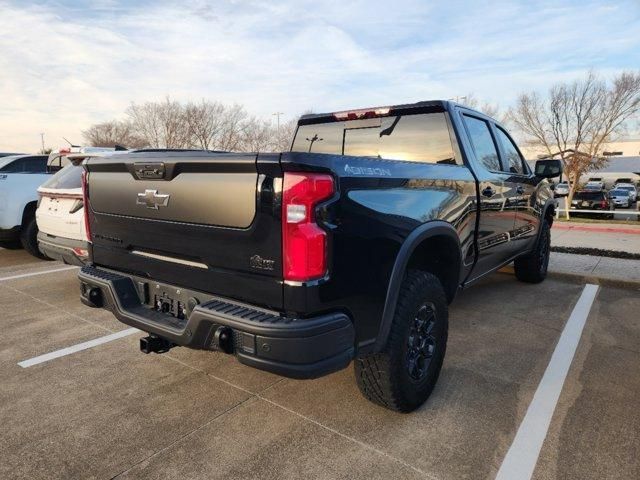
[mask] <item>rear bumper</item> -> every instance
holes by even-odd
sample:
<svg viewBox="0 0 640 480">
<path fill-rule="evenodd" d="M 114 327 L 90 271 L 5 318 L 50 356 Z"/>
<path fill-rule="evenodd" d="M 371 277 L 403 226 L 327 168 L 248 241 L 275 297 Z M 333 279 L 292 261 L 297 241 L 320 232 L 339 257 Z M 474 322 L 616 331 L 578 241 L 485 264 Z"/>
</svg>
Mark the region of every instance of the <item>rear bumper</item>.
<svg viewBox="0 0 640 480">
<path fill-rule="evenodd" d="M 72 265 L 82 266 L 87 262 L 88 256 L 88 242 L 84 241 L 53 236 L 40 231 L 37 238 L 38 242 L 38 246 L 41 252 L 48 257 Z"/>
<path fill-rule="evenodd" d="M 215 340 L 215 333 L 221 327 L 230 328 L 233 336 L 233 352 L 241 363 L 292 378 L 315 378 L 345 368 L 353 358 L 355 335 L 352 321 L 343 313 L 331 313 L 309 318 L 300 319 L 281 316 L 279 313 L 224 299 L 192 292 L 125 275 L 85 265 L 79 273 L 81 285 L 81 299 L 84 304 L 109 310 L 123 323 L 163 338 L 174 344 L 199 349 L 218 350 Z M 182 298 L 190 297 L 201 299 L 201 303 L 196 306 L 182 320 L 149 308 L 149 288 L 171 289 Z"/>
</svg>

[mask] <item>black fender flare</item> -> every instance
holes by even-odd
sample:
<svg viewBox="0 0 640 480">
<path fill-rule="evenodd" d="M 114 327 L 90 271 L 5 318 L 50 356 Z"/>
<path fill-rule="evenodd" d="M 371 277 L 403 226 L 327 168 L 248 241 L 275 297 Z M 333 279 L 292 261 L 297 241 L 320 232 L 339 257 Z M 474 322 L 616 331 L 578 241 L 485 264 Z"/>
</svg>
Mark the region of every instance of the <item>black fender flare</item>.
<svg viewBox="0 0 640 480">
<path fill-rule="evenodd" d="M 459 237 L 457 232 L 452 225 L 444 221 L 436 220 L 426 223 L 413 230 L 405 240 L 401 246 L 397 256 L 392 270 L 388 287 L 381 321 L 377 336 L 373 345 L 373 351 L 378 352 L 382 350 L 386 344 L 387 338 L 389 334 L 402 281 L 410 259 L 417 246 L 421 244 L 424 240 L 437 236 L 446 236 L 454 240 L 458 248 L 459 262 L 459 271 L 457 272 L 458 284 L 460 277 L 460 270 L 463 266 Z"/>
<path fill-rule="evenodd" d="M 549 198 L 545 203 L 542 209 L 542 214 L 540 218 L 540 226 L 536 235 L 536 245 L 538 244 L 539 240 L 542 230 L 541 226 L 547 216 L 549 210 L 555 211 L 556 207 L 556 202 L 554 198 Z"/>
</svg>

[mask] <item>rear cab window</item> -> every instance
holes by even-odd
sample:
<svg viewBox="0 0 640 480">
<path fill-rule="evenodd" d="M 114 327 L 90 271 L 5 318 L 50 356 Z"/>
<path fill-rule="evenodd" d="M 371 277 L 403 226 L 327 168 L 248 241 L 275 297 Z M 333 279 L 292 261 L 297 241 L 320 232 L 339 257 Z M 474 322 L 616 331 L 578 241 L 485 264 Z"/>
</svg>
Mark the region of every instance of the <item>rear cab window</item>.
<svg viewBox="0 0 640 480">
<path fill-rule="evenodd" d="M 456 165 L 462 165 L 461 155 L 456 155 L 452 142 L 452 135 L 444 112 L 410 114 L 324 123 L 299 125 L 292 147 L 292 152 L 303 152 L 372 157 L 389 160 Z"/>
</svg>

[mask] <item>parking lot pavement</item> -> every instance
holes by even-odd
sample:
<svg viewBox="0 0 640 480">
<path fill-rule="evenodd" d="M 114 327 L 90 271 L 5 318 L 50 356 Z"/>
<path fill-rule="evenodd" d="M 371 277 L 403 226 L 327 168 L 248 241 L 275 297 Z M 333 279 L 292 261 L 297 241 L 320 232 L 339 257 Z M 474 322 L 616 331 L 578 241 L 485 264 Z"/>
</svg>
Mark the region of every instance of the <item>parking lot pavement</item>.
<svg viewBox="0 0 640 480">
<path fill-rule="evenodd" d="M 640 254 L 640 225 L 592 224 L 586 224 L 562 222 L 558 221 L 553 224 L 551 240 L 552 246 L 580 248 L 593 248 L 625 252 L 629 253 Z"/>
<path fill-rule="evenodd" d="M 622 290 L 603 288 L 600 292 L 591 312 L 559 402 L 534 475 L 535 480 L 560 479 L 575 480 L 592 478 L 609 479 L 640 479 L 640 413 L 638 400 L 640 393 L 640 297 L 632 292 Z"/>
<path fill-rule="evenodd" d="M 451 308 L 449 346 L 439 382 L 429 402 L 413 414 L 397 414 L 368 403 L 358 392 L 351 368 L 317 380 L 295 381 L 246 367 L 222 354 L 176 348 L 164 355 L 142 355 L 137 349 L 138 333 L 23 369 L 18 362 L 128 329 L 105 312 L 80 305 L 75 269 L 0 281 L 1 326 L 0 349 L 0 452 L 0 478 L 376 478 L 479 479 L 495 477 L 510 447 L 584 286 L 550 279 L 539 285 L 525 285 L 502 273 L 494 275 L 458 296 Z M 533 478 L 640 478 L 640 424 L 637 401 L 640 392 L 640 316 L 640 301 L 634 291 L 601 287 L 591 310 L 539 457 Z M 61 268 L 58 263 L 18 265 L 16 273 Z M 4 251 L 0 251 L 0 273 L 5 266 Z"/>
<path fill-rule="evenodd" d="M 35 258 L 22 249 L 0 249 L 0 277 L 8 276 L 12 273 L 17 274 L 21 272 L 32 271 L 36 271 L 40 269 L 47 269 L 53 266 L 61 267 L 63 264 L 56 262 L 51 262 Z"/>
</svg>

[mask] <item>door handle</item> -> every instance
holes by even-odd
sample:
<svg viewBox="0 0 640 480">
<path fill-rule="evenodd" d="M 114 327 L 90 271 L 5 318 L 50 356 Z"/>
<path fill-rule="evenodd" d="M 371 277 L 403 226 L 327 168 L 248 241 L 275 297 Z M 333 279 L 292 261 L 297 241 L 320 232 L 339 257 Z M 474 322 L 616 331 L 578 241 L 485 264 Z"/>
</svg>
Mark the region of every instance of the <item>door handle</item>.
<svg viewBox="0 0 640 480">
<path fill-rule="evenodd" d="M 516 189 L 516 193 L 519 194 L 523 194 L 524 192 L 524 187 L 521 185 L 517 185 Z"/>
<path fill-rule="evenodd" d="M 495 190 L 490 186 L 486 186 L 481 192 L 483 196 L 487 197 L 491 197 L 495 194 Z"/>
</svg>

